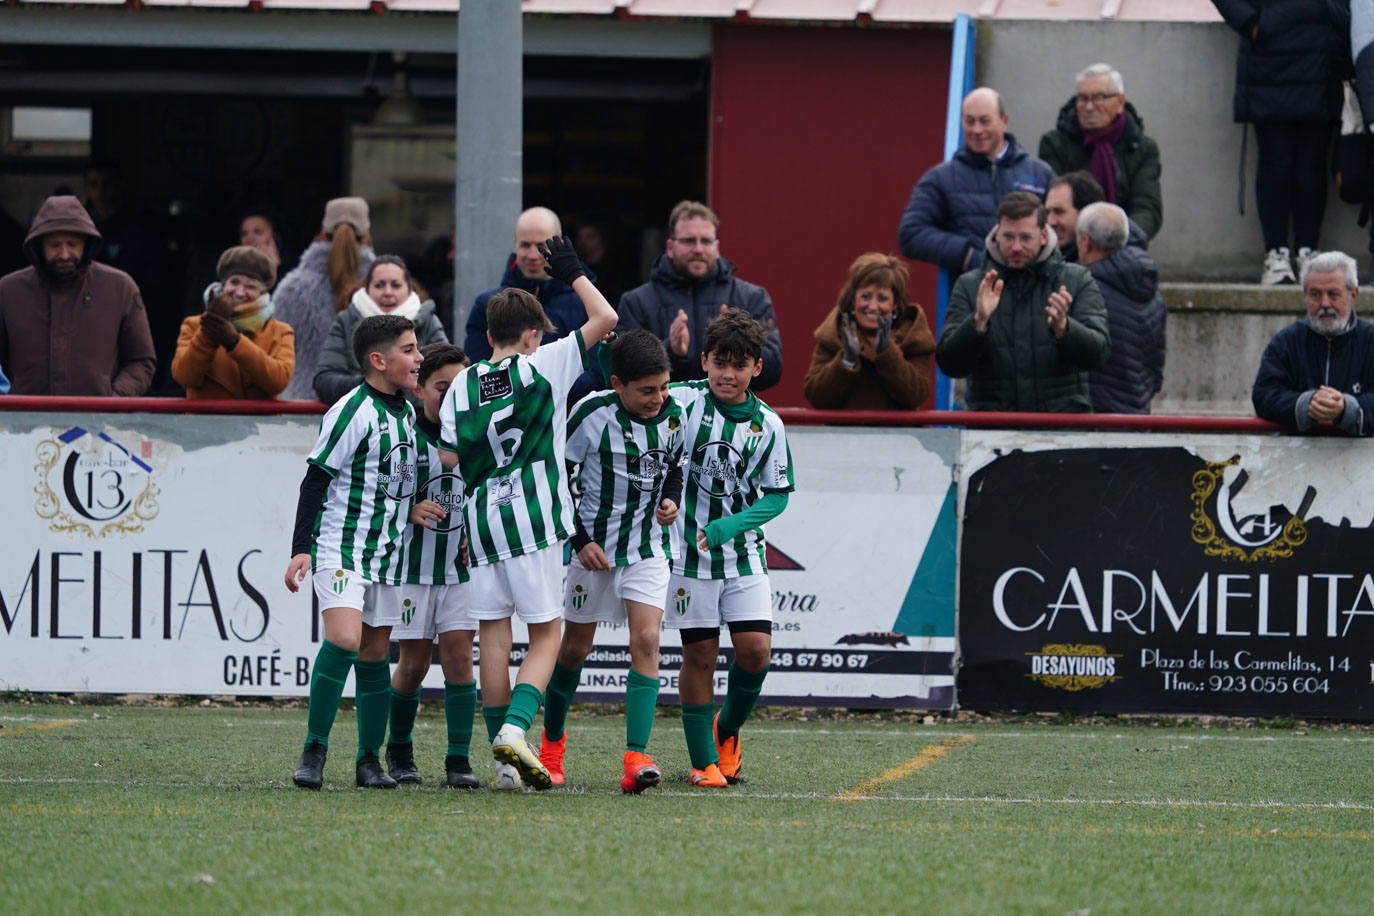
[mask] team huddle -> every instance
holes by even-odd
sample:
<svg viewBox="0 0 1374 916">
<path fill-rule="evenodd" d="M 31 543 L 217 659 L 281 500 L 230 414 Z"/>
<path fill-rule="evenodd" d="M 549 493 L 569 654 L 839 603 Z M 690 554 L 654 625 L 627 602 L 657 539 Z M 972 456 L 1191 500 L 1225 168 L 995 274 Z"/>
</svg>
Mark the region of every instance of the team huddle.
<svg viewBox="0 0 1374 916">
<path fill-rule="evenodd" d="M 707 326 L 701 356 L 707 379 L 669 384 L 670 358 L 661 340 L 649 331 L 629 331 L 610 344 L 610 390 L 591 393 L 565 411 L 569 390 L 593 364 L 593 349 L 614 330 L 618 315 L 584 273 L 568 239 L 554 237 L 540 246 L 549 274 L 573 287 L 586 309 L 587 323 L 559 340 L 540 346 L 550 324 L 537 298 L 517 288 L 504 289 L 486 304 L 492 357 L 469 366 L 461 349 L 445 343 L 419 350 L 410 320 L 389 314 L 364 319 L 352 344 L 366 379 L 326 412 L 302 482 L 285 585 L 295 593 L 309 574 L 323 619 L 323 640 L 312 672 L 306 742 L 292 780 L 301 788 L 321 788 L 329 738 L 349 669 L 354 670 L 358 736 L 356 786 L 378 788 L 422 782 L 411 744 L 422 684 L 436 643 L 444 681 L 447 786 L 473 789 L 481 784 L 468 760 L 478 696 L 472 658 L 478 636 L 482 713 L 496 765 L 495 789 L 548 788 L 565 782 L 566 718 L 599 622 L 627 624 L 632 662 L 626 686 L 626 745 L 621 790 L 635 794 L 658 784 L 663 774 L 647 751 L 659 693 L 659 628 L 678 629 L 684 651 L 678 692 L 693 786 L 722 787 L 741 780 L 740 730 L 758 700 L 770 658 L 773 617 L 761 526 L 782 512 L 794 482 L 783 422 L 748 389 L 761 364 L 766 330 L 744 310 L 726 309 Z M 734 655 L 721 708 L 715 708 L 714 680 L 721 625 L 729 626 Z M 511 686 L 512 614 L 526 623 L 530 641 Z M 542 705 L 544 726 L 537 753 L 525 740 Z M 401 650 L 394 673 L 388 659 L 393 638 Z M 580 497 L 574 501 L 569 480 L 575 471 Z"/>
</svg>

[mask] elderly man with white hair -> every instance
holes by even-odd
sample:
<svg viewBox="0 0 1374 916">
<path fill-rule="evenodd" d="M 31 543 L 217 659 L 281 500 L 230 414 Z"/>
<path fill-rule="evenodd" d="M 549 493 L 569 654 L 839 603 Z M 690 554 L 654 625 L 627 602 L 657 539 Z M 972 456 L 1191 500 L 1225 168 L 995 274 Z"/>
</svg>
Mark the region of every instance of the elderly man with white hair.
<svg viewBox="0 0 1374 916">
<path fill-rule="evenodd" d="M 1144 133 L 1143 121 L 1126 97 L 1122 75 L 1107 63 L 1095 63 L 1075 75 L 1076 93 L 1061 107 L 1055 128 L 1041 136 L 1038 155 L 1060 175 L 1077 170 L 1087 170 L 1103 189 L 1105 200 L 1120 205 L 1149 238 L 1156 236 L 1162 225 L 1161 165 L 1158 144 Z"/>
<path fill-rule="evenodd" d="M 1300 279 L 1308 315 L 1278 332 L 1265 349 L 1251 395 L 1257 415 L 1300 432 L 1323 426 L 1334 427 L 1350 435 L 1369 436 L 1374 430 L 1374 324 L 1357 318 L 1354 307 L 1358 289 L 1356 261 L 1343 252 L 1333 251 L 1316 253 L 1303 264 Z"/>
<path fill-rule="evenodd" d="M 1076 232 L 1079 264 L 1089 270 L 1098 286 L 1106 306 L 1111 350 L 1105 365 L 1089 374 L 1089 388 L 1094 412 L 1149 414 L 1151 399 L 1161 389 L 1165 354 L 1166 308 L 1158 289 L 1158 268 L 1142 246 L 1130 243 L 1131 225 L 1123 208 L 1102 201 L 1086 205 L 1077 215 Z"/>
</svg>

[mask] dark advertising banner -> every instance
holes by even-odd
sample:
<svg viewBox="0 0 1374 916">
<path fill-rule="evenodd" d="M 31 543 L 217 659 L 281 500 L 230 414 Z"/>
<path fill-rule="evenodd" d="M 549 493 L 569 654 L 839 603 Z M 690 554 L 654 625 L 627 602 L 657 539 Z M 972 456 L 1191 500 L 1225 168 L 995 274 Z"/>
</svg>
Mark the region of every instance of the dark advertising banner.
<svg viewBox="0 0 1374 916">
<path fill-rule="evenodd" d="M 1359 441 L 1251 437 L 1207 446 L 1071 448 L 990 448 L 966 462 L 967 474 L 960 561 L 959 634 L 963 661 L 957 683 L 961 708 L 1223 714 L 1374 719 L 1374 540 L 1367 508 L 1373 453 Z M 1123 436 L 1099 435 L 1097 441 L 1119 442 Z"/>
</svg>

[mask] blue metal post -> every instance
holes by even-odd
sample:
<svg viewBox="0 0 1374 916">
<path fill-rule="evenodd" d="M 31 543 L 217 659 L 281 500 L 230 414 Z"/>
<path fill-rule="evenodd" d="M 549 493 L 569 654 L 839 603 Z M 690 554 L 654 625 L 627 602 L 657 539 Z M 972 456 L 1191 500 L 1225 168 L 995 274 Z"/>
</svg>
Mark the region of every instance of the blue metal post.
<svg viewBox="0 0 1374 916">
<path fill-rule="evenodd" d="M 949 160 L 962 144 L 961 106 L 963 97 L 974 88 L 974 73 L 976 42 L 976 25 L 966 14 L 959 13 L 954 20 L 951 53 L 944 148 L 944 159 Z M 937 293 L 937 335 L 942 328 L 954 277 L 947 271 L 941 269 L 938 276 Z M 953 399 L 953 383 L 937 367 L 935 371 L 935 409 L 956 409 Z"/>
</svg>

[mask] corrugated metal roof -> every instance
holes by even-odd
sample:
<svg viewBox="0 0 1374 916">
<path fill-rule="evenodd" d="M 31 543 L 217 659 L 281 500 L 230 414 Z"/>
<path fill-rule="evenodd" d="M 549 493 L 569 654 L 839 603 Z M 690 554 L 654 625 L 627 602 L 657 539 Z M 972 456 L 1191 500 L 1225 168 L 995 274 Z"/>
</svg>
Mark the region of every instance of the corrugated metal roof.
<svg viewBox="0 0 1374 916">
<path fill-rule="evenodd" d="M 522 0 L 522 10 L 529 14 L 721 20 L 849 22 L 870 21 L 884 23 L 949 23 L 961 12 L 975 19 L 1162 21 L 1212 22 L 1222 19 L 1210 0 Z M 274 10 L 367 12 L 376 11 L 457 13 L 461 0 L 140 0 L 19 0 L 16 5 L 109 6 L 132 6 L 196 8 L 245 8 L 253 6 Z"/>
</svg>

